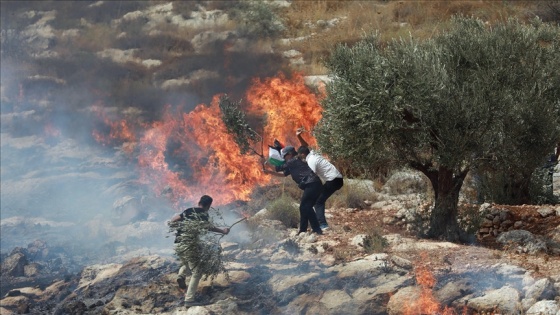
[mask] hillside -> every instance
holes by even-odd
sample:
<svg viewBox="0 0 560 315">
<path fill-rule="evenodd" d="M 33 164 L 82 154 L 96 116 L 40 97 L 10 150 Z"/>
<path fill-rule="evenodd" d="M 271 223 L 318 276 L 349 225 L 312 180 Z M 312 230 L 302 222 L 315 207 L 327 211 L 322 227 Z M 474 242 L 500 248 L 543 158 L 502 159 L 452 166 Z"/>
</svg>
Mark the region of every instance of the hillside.
<svg viewBox="0 0 560 315">
<path fill-rule="evenodd" d="M 385 41 L 405 35 L 425 39 L 445 29 L 448 19 L 455 14 L 474 15 L 491 23 L 510 16 L 525 20 L 538 16 L 549 23 L 560 20 L 558 1 L 274 1 L 269 6 L 260 2 L 214 1 L 1 1 L 1 212 L 1 314 L 441 314 L 446 307 L 465 314 L 558 314 L 560 307 L 560 206 L 476 204 L 469 184 L 461 196 L 461 222 L 477 236 L 470 245 L 420 239 L 432 200 L 430 188 L 422 177 L 408 172 L 348 177 L 343 189 L 329 199 L 327 214 L 332 228 L 321 236 L 310 234 L 295 235 L 296 230 L 280 218 L 269 218 L 265 209 L 282 195 L 298 200 L 301 192 L 289 179 L 276 180 L 262 174 L 259 156 L 276 137 L 284 143 L 297 143 L 293 131 L 302 126 L 311 131 L 320 116 L 320 98 L 326 71 L 321 61 L 337 43 L 352 44 L 369 32 L 378 32 Z M 186 309 L 175 280 L 178 264 L 166 221 L 182 209 L 193 205 L 203 193 L 214 196 L 218 222 L 226 226 L 247 215 L 248 221 L 237 225 L 220 243 L 230 260 L 226 266 L 230 277 L 204 280 L 198 292 L 208 305 Z M 253 153 L 242 154 L 220 119 L 219 98 L 224 94 L 241 103 L 263 138 Z M 418 308 L 422 297 L 435 302 L 437 311 Z M 435 283 L 425 286 L 419 275 L 433 275 Z"/>
</svg>

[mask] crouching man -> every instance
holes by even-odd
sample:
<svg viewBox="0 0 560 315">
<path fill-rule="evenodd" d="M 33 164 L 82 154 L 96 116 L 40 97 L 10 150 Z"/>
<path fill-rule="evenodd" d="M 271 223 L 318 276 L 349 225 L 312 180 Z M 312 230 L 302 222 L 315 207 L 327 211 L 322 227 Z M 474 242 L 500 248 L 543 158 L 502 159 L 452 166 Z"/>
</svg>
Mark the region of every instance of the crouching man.
<svg viewBox="0 0 560 315">
<path fill-rule="evenodd" d="M 192 306 L 204 304 L 194 298 L 200 281 L 203 275 L 210 273 L 215 274 L 222 270 L 213 270 L 217 267 L 223 268 L 221 261 L 221 249 L 218 242 L 208 242 L 207 232 L 209 231 L 227 235 L 231 229 L 227 228 L 220 228 L 216 227 L 210 223 L 208 212 L 212 204 L 213 200 L 210 196 L 206 195 L 201 197 L 197 207 L 188 208 L 181 213 L 174 216 L 170 222 L 171 226 L 175 225 L 177 231 L 175 240 L 177 256 L 181 259 L 182 265 L 179 271 L 177 281 L 181 289 L 186 289 L 185 298 L 185 306 Z M 185 279 L 189 269 L 192 273 L 189 284 L 187 289 Z M 220 263 L 214 264 L 215 260 Z"/>
</svg>

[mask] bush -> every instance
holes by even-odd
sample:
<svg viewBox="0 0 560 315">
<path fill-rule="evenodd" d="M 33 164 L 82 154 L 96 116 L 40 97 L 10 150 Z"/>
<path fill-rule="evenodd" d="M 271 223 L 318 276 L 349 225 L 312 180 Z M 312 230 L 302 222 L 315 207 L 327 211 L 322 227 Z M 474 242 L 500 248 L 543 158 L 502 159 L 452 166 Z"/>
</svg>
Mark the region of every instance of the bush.
<svg viewBox="0 0 560 315">
<path fill-rule="evenodd" d="M 282 242 L 281 247 L 291 254 L 297 254 L 300 252 L 300 248 L 298 243 L 292 239 L 287 239 L 283 244 Z"/>
<path fill-rule="evenodd" d="M 531 204 L 555 204 L 559 202 L 558 197 L 555 196 L 553 190 L 553 176 L 555 164 L 551 162 L 548 164 L 541 168 L 537 168 L 532 174 L 531 181 L 529 187 L 529 193 L 531 201 Z"/>
<path fill-rule="evenodd" d="M 373 201 L 378 200 L 377 193 L 373 190 L 373 185 L 370 181 L 364 180 L 362 181 L 345 179 L 344 186 L 337 192 L 327 201 L 330 207 L 342 207 L 363 209 L 367 207 L 366 200 Z"/>
<path fill-rule="evenodd" d="M 503 171 L 492 174 L 485 174 L 481 177 L 480 188 L 484 201 L 505 204 L 553 204 L 558 202 L 558 198 L 554 196 L 552 189 L 552 171 L 553 165 L 544 165 L 546 166 L 536 168 L 532 173 L 530 179 L 517 174 L 516 176 L 510 174 Z"/>
<path fill-rule="evenodd" d="M 280 17 L 275 11 L 276 8 L 265 2 L 259 1 L 245 1 L 240 3 L 239 7 L 231 13 L 233 17 L 240 25 L 240 31 L 241 35 L 252 38 L 272 38 L 284 31 L 285 27 Z"/>
<path fill-rule="evenodd" d="M 264 208 L 269 208 L 270 204 L 283 196 L 288 197 L 294 200 L 300 200 L 302 192 L 291 178 L 287 177 L 282 179 L 280 184 L 274 184 L 255 188 L 251 194 L 250 200 L 247 204 L 247 212 L 252 215 L 258 212 Z"/>
<path fill-rule="evenodd" d="M 334 258 L 336 263 L 351 261 L 358 253 L 356 249 L 349 247 L 337 247 L 332 250 L 332 254 Z"/>
<path fill-rule="evenodd" d="M 536 10 L 536 14 L 545 22 L 550 22 L 560 24 L 560 1 L 548 1 L 540 2 Z"/>
<path fill-rule="evenodd" d="M 270 203 L 267 208 L 268 212 L 268 217 L 269 219 L 281 221 L 287 228 L 297 228 L 299 221 L 299 210 L 295 202 L 290 196 L 283 195 Z"/>
<path fill-rule="evenodd" d="M 383 237 L 379 231 L 375 230 L 373 230 L 364 237 L 362 246 L 367 254 L 377 253 L 384 252 L 385 248 L 389 245 L 387 240 Z"/>
</svg>

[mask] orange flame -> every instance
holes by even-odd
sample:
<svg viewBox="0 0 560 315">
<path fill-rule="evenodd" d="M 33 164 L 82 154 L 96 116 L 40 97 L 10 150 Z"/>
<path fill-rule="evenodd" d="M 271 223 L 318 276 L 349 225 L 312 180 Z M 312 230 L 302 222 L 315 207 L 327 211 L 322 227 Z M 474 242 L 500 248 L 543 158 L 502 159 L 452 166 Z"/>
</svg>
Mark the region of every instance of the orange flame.
<svg viewBox="0 0 560 315">
<path fill-rule="evenodd" d="M 426 265 L 422 264 L 418 264 L 415 268 L 415 272 L 417 284 L 420 286 L 421 291 L 418 300 L 409 302 L 403 306 L 403 315 L 437 314 L 450 315 L 455 315 L 456 313 L 453 309 L 446 307 L 442 308 L 439 302 L 434 298 L 432 290 L 436 283 L 436 278 Z M 427 261 L 427 254 L 423 253 L 421 256 L 423 261 Z"/>
<path fill-rule="evenodd" d="M 130 123 L 124 120 L 110 121 L 103 113 L 99 114 L 110 128 L 109 139 L 118 138 L 124 141 L 137 141 L 140 182 L 151 186 L 158 195 L 165 191 L 172 191 L 171 199 L 178 204 L 182 202 L 196 202 L 201 195 L 208 194 L 212 196 L 216 205 L 224 204 L 238 200 L 247 201 L 253 189 L 268 182 L 271 177 L 263 174 L 258 155 L 241 155 L 239 148 L 223 123 L 219 106 L 220 95 L 215 95 L 210 105 L 200 104 L 191 112 L 183 113 L 179 110 L 173 111 L 170 105 L 166 107 L 162 120 L 150 123 L 139 137 L 131 132 L 130 125 L 143 126 L 139 123 Z M 245 110 L 251 116 L 268 115 L 262 126 L 256 126 L 255 130 L 263 130 L 263 143 L 255 143 L 255 152 L 261 152 L 267 144 L 272 144 L 274 139 L 289 140 L 295 146 L 295 130 L 303 125 L 308 131 L 312 129 L 322 116 L 317 97 L 305 86 L 302 75 L 296 74 L 290 81 L 283 76 L 262 80 L 254 80 L 246 95 L 247 102 Z M 94 131 L 94 136 L 100 143 L 105 144 L 107 140 Z M 307 142 L 311 145 L 317 143 L 313 137 L 306 137 Z"/>
<path fill-rule="evenodd" d="M 116 121 L 111 120 L 107 114 L 101 106 L 97 105 L 92 107 L 92 111 L 111 129 L 108 136 L 104 135 L 101 131 L 97 130 L 92 130 L 92 135 L 97 142 L 102 144 L 106 146 L 113 145 L 119 142 L 132 143 L 136 141 L 136 137 L 132 129 L 129 125 L 129 122 L 123 119 Z M 133 149 L 133 146 L 125 146 L 124 148 L 126 153 L 131 153 Z"/>
<path fill-rule="evenodd" d="M 262 81 L 258 80 L 254 80 L 252 85 L 247 92 L 247 99 L 250 104 L 248 108 L 249 112 L 267 116 L 267 120 L 263 136 L 265 143 L 272 144 L 275 137 L 287 145 L 292 145 L 296 147 L 298 143 L 294 133 L 297 128 L 304 127 L 307 131 L 312 130 L 321 117 L 321 106 L 320 108 L 318 97 L 308 89 L 301 74 L 295 73 L 290 81 L 282 75 Z M 316 145 L 316 141 L 314 137 L 305 140 L 312 146 Z"/>
</svg>

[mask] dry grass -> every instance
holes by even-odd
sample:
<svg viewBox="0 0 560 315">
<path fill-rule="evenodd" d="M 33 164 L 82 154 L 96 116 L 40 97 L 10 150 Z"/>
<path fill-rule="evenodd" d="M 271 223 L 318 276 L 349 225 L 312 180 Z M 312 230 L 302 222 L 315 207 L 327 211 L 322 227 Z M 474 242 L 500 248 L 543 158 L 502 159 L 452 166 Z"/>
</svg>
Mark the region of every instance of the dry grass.
<svg viewBox="0 0 560 315">
<path fill-rule="evenodd" d="M 285 13 L 283 17 L 288 28 L 286 37 L 290 38 L 305 37 L 303 41 L 293 41 L 288 44 L 288 49 L 295 49 L 302 52 L 307 63 L 303 70 L 311 74 L 325 74 L 326 70 L 322 65 L 322 60 L 337 43 L 346 43 L 351 44 L 359 40 L 366 34 L 377 32 L 382 40 L 387 41 L 394 38 L 411 36 L 421 39 L 432 37 L 447 27 L 449 19 L 454 15 L 475 16 L 491 23 L 513 16 L 525 21 L 532 17 L 538 3 L 530 1 L 391 1 L 358 1 L 294 0 L 291 6 Z M 317 21 L 331 21 L 338 18 L 337 27 L 327 27 Z"/>
<path fill-rule="evenodd" d="M 388 241 L 384 238 L 381 232 L 378 228 L 375 228 L 364 237 L 362 246 L 367 254 L 386 252 L 387 248 L 389 245 Z"/>
<path fill-rule="evenodd" d="M 287 195 L 282 195 L 267 205 L 268 214 L 268 218 L 273 220 L 277 220 L 283 223 L 286 228 L 297 228 L 300 214 L 295 200 Z"/>
<path fill-rule="evenodd" d="M 373 182 L 365 181 L 351 181 L 346 179 L 343 187 L 329 198 L 327 201 L 327 207 L 329 208 L 333 207 L 340 208 L 352 208 L 363 209 L 367 207 L 366 200 L 373 202 L 378 201 L 378 194 L 373 187 Z"/>
</svg>

